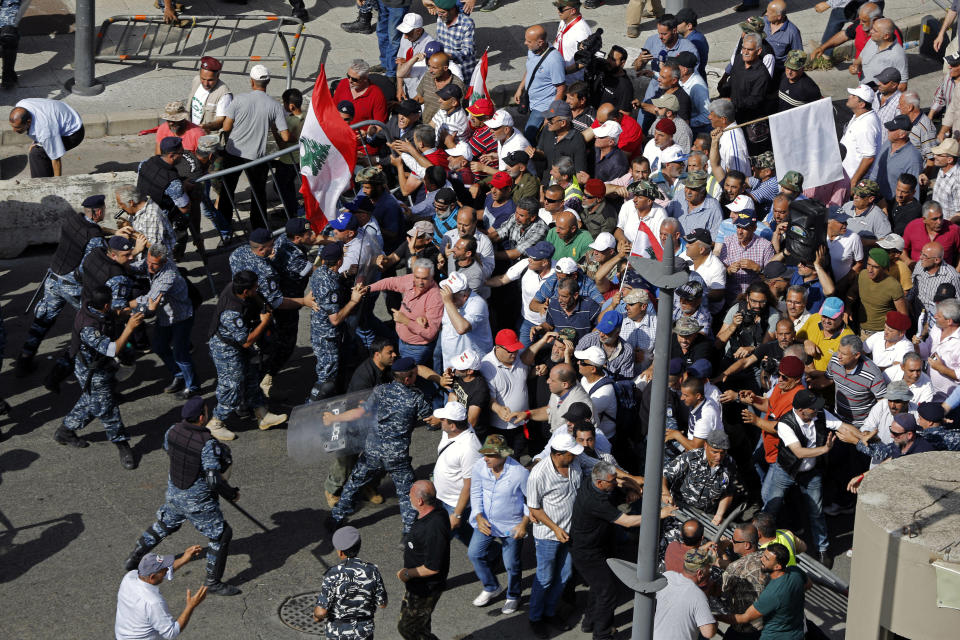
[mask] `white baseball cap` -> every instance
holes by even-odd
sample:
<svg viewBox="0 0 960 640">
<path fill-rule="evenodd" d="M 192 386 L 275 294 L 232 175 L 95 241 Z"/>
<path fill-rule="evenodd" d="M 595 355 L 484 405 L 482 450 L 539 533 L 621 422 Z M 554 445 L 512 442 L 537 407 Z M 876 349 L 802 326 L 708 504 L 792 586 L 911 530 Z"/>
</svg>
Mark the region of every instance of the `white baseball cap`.
<svg viewBox="0 0 960 640">
<path fill-rule="evenodd" d="M 875 92 L 867 85 L 862 84 L 853 89 L 848 88 L 847 90 L 848 94 L 857 96 L 869 105 L 872 105 L 875 98 Z"/>
<path fill-rule="evenodd" d="M 596 138 L 601 138 L 610 137 L 618 140 L 622 132 L 622 128 L 620 124 L 613 120 L 608 120 L 592 130 Z"/>
<path fill-rule="evenodd" d="M 471 370 L 475 370 L 479 368 L 481 363 L 481 357 L 474 350 L 468 349 L 453 359 L 452 368 L 458 371 Z"/>
<path fill-rule="evenodd" d="M 462 404 L 456 401 L 446 402 L 444 407 L 438 409 L 433 412 L 433 417 L 439 419 L 445 419 L 451 421 L 463 421 L 467 419 L 467 408 Z"/>
<path fill-rule="evenodd" d="M 250 78 L 257 81 L 268 80 L 270 79 L 270 73 L 268 68 L 264 65 L 258 65 L 260 64 L 254 66 L 250 71 Z"/>
<path fill-rule="evenodd" d="M 603 251 L 616 247 L 617 242 L 614 236 L 608 232 L 601 232 L 591 244 L 587 245 L 592 249 Z"/>
<path fill-rule="evenodd" d="M 473 155 L 469 146 L 466 142 L 462 141 L 456 144 L 453 148 L 449 148 L 445 150 L 448 155 L 462 157 L 466 160 L 472 160 Z"/>
<path fill-rule="evenodd" d="M 905 241 L 900 235 L 891 233 L 880 240 L 877 244 L 880 247 L 886 249 L 890 249 L 902 252 L 905 248 Z"/>
<path fill-rule="evenodd" d="M 424 27 L 423 18 L 418 14 L 413 12 L 405 14 L 400 24 L 396 27 L 398 31 L 405 34 L 410 32 L 415 29 Z"/>
<path fill-rule="evenodd" d="M 584 448 L 581 444 L 577 443 L 573 436 L 565 428 L 561 428 L 552 435 L 549 443 L 549 447 L 555 450 L 569 452 L 578 455 L 582 453 Z"/>
<path fill-rule="evenodd" d="M 574 357 L 580 360 L 585 360 L 598 367 L 604 367 L 607 361 L 606 354 L 602 348 L 598 346 L 591 346 L 586 349 L 581 351 L 574 351 Z"/>
<path fill-rule="evenodd" d="M 559 272 L 567 275 L 572 274 L 577 272 L 579 268 L 575 260 L 569 257 L 565 257 L 558 260 L 554 268 Z"/>
<path fill-rule="evenodd" d="M 672 162 L 685 162 L 686 156 L 679 145 L 672 145 L 662 150 L 661 155 L 661 164 L 664 164 Z"/>
<path fill-rule="evenodd" d="M 455 272 L 439 283 L 441 287 L 447 286 L 453 294 L 461 292 L 468 288 L 466 278 L 459 272 Z"/>
<path fill-rule="evenodd" d="M 512 117 L 509 112 L 504 109 L 498 109 L 491 119 L 485 121 L 483 124 L 492 130 L 503 126 L 514 126 L 514 122 Z"/>
<path fill-rule="evenodd" d="M 754 211 L 755 207 L 751 198 L 745 194 L 741 194 L 730 203 L 727 205 L 728 209 L 735 212 L 750 211 Z"/>
</svg>

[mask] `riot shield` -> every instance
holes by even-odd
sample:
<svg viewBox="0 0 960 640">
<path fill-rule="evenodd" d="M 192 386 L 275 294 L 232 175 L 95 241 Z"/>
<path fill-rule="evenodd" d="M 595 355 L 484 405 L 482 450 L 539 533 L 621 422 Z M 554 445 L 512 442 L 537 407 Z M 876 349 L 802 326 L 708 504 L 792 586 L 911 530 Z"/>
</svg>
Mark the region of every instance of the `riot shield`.
<svg viewBox="0 0 960 640">
<path fill-rule="evenodd" d="M 288 456 L 299 463 L 308 465 L 326 461 L 331 456 L 336 457 L 357 454 L 363 450 L 369 429 L 376 427 L 376 412 L 367 413 L 360 419 L 349 421 L 336 420 L 336 417 L 351 409 L 358 407 L 371 394 L 370 389 L 329 398 L 298 406 L 292 409 L 288 423 L 287 438 Z M 326 423 L 324 419 L 325 414 L 330 414 Z"/>
</svg>

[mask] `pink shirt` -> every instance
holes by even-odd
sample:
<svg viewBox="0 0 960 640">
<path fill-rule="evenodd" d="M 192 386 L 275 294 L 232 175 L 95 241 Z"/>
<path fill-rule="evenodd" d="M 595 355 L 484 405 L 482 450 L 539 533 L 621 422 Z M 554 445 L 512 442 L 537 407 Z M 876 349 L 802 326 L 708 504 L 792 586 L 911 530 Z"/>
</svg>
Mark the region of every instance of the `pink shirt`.
<svg viewBox="0 0 960 640">
<path fill-rule="evenodd" d="M 398 336 L 404 342 L 415 345 L 425 345 L 435 340 L 440 330 L 444 308 L 439 288 L 434 282 L 426 291 L 417 296 L 413 285 L 414 277 L 412 273 L 404 276 L 388 278 L 378 281 L 370 286 L 370 291 L 379 291 L 386 290 L 401 293 L 403 297 L 400 310 L 411 321 L 406 324 L 398 322 L 395 325 Z M 427 326 L 423 327 L 416 319 L 420 317 L 427 317 Z"/>
<path fill-rule="evenodd" d="M 184 151 L 196 151 L 199 138 L 207 133 L 202 127 L 189 122 L 186 130 L 181 136 L 182 144 Z M 162 122 L 157 130 L 156 141 L 158 144 L 165 138 L 174 136 L 167 122 Z"/>
<path fill-rule="evenodd" d="M 944 221 L 942 230 L 932 240 L 926 228 L 922 217 L 909 222 L 903 233 L 905 249 L 913 262 L 919 261 L 921 252 L 924 245 L 932 241 L 938 242 L 944 249 L 943 263 L 955 266 L 960 244 L 960 229 L 954 224 Z"/>
</svg>

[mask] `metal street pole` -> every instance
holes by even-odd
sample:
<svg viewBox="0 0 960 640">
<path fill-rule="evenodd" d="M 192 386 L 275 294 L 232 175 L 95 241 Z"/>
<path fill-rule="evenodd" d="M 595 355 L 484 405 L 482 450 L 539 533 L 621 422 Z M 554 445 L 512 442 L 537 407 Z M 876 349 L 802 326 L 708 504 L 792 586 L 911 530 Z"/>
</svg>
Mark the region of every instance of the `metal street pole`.
<svg viewBox="0 0 960 640">
<path fill-rule="evenodd" d="M 663 245 L 663 262 L 645 258 L 630 257 L 630 264 L 638 274 L 658 289 L 657 329 L 656 334 L 653 372 L 644 475 L 645 480 L 641 511 L 642 516 L 636 564 L 617 559 L 607 559 L 608 564 L 620 580 L 635 591 L 631 640 L 652 640 L 655 605 L 655 593 L 666 585 L 665 577 L 656 575 L 660 526 L 661 492 L 667 391 L 672 327 L 673 291 L 689 279 L 686 272 L 675 273 L 674 239 L 668 235 Z"/>
<path fill-rule="evenodd" d="M 66 84 L 73 95 L 92 96 L 100 94 L 104 91 L 104 84 L 96 82 L 95 75 L 94 54 L 95 34 L 95 3 L 91 0 L 76 0 L 74 72 L 74 78 Z"/>
</svg>

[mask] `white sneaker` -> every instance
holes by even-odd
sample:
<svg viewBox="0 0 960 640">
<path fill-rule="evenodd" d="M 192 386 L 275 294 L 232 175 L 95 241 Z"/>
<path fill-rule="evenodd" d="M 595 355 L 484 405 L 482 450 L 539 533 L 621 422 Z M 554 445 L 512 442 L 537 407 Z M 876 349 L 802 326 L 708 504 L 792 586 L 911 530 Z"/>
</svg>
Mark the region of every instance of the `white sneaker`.
<svg viewBox="0 0 960 640">
<path fill-rule="evenodd" d="M 484 607 L 503 592 L 503 587 L 499 587 L 494 591 L 492 592 L 484 590 L 473 600 L 473 605 L 479 607 Z"/>
<path fill-rule="evenodd" d="M 516 599 L 510 599 L 508 598 L 505 602 L 501 610 L 502 614 L 512 614 L 517 612 L 518 608 L 519 601 Z"/>
</svg>

